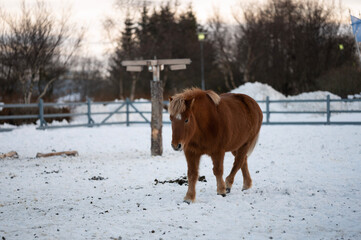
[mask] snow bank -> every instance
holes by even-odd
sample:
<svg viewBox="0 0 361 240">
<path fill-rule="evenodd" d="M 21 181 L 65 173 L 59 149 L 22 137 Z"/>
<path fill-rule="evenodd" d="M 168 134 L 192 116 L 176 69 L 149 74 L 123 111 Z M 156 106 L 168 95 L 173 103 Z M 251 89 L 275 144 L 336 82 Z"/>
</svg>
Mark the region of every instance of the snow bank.
<svg viewBox="0 0 361 240">
<path fill-rule="evenodd" d="M 281 93 L 277 91 L 267 84 L 264 84 L 257 82 L 253 83 L 246 83 L 231 91 L 233 93 L 241 93 L 246 94 L 250 96 L 256 100 L 265 100 L 268 95 L 270 100 L 325 100 L 329 94 L 330 99 L 340 99 L 342 98 L 330 92 L 326 91 L 318 91 L 312 92 L 302 93 L 298 95 L 290 96 L 285 96 Z M 272 111 L 326 111 L 327 107 L 326 102 L 304 102 L 306 103 L 298 102 L 290 103 L 272 103 L 270 106 Z M 348 103 L 346 102 L 331 102 L 331 110 L 357 110 L 361 109 L 361 102 Z M 265 104 L 260 104 L 261 108 L 265 111 Z"/>
<path fill-rule="evenodd" d="M 57 103 L 73 102 L 77 102 L 80 101 L 81 97 L 80 98 L 80 93 L 74 93 L 72 94 L 71 94 L 61 97 L 57 99 Z"/>
<path fill-rule="evenodd" d="M 331 100 L 332 99 L 341 99 L 341 97 L 327 91 L 318 91 L 312 92 L 302 93 L 298 95 L 290 96 L 287 97 L 273 88 L 267 84 L 265 84 L 257 82 L 252 83 L 248 82 L 231 91 L 233 93 L 241 93 L 246 94 L 250 96 L 256 100 L 266 100 L 267 95 L 271 100 L 282 100 L 286 99 L 291 100 L 317 99 L 326 99 L 327 95 L 330 95 Z"/>
<path fill-rule="evenodd" d="M 242 93 L 247 95 L 250 96 L 256 100 L 266 100 L 267 95 L 271 100 L 279 100 L 287 98 L 281 93 L 277 91 L 267 84 L 264 84 L 257 82 L 252 83 L 248 82 L 231 91 L 233 93 Z"/>
</svg>

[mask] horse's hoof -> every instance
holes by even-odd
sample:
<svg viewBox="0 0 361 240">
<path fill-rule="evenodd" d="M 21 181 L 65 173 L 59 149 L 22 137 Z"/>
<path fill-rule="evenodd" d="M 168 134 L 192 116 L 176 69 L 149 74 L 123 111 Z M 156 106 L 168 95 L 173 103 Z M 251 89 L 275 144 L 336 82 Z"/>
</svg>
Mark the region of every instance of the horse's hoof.
<svg viewBox="0 0 361 240">
<path fill-rule="evenodd" d="M 183 202 L 188 204 L 189 206 L 191 204 L 191 200 L 184 200 Z"/>
<path fill-rule="evenodd" d="M 221 194 L 217 193 L 217 195 L 221 195 L 222 197 L 226 197 L 226 194 L 225 193 Z"/>
<path fill-rule="evenodd" d="M 231 191 L 231 188 L 226 188 L 226 192 L 228 195 Z"/>
</svg>

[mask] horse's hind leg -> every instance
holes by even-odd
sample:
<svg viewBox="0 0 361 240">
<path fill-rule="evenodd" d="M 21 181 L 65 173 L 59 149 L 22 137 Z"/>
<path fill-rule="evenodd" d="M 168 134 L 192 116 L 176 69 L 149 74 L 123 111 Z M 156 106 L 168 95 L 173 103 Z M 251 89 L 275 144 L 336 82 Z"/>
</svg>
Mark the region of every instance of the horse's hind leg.
<svg viewBox="0 0 361 240">
<path fill-rule="evenodd" d="M 211 157 L 213 162 L 213 172 L 216 177 L 217 185 L 217 194 L 219 195 L 226 196 L 226 185 L 223 179 L 223 167 L 224 157 L 225 153 L 223 152 L 215 154 L 214 153 Z"/>
<path fill-rule="evenodd" d="M 239 169 L 241 168 L 243 176 L 243 190 L 249 189 L 252 185 L 252 181 L 248 170 L 247 157 L 247 153 L 249 149 L 249 145 L 247 144 L 238 149 L 237 152 L 233 155 L 235 155 L 235 160 L 233 166 L 229 175 L 227 176 L 226 181 L 226 189 L 228 193 L 230 192 L 234 181 L 235 176 Z"/>
<path fill-rule="evenodd" d="M 248 164 L 247 159 L 248 161 L 248 156 L 246 155 L 242 166 L 241 167 L 242 172 L 243 176 L 243 186 L 242 190 L 246 190 L 252 187 L 252 180 L 250 176 L 250 174 L 248 168 Z"/>
</svg>

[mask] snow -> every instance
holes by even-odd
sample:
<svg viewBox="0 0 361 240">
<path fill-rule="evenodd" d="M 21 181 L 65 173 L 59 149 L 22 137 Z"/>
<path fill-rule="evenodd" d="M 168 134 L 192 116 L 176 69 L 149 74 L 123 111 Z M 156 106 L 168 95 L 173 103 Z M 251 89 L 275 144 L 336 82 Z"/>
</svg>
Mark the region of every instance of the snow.
<svg viewBox="0 0 361 240">
<path fill-rule="evenodd" d="M 285 96 L 268 85 L 257 82 L 253 83 L 246 83 L 231 91 L 234 93 L 241 93 L 246 94 L 259 101 L 264 101 L 268 95 L 270 100 L 325 100 L 329 94 L 330 99 L 339 100 L 342 98 L 328 91 L 319 91 L 303 93 L 292 96 Z M 270 111 L 300 111 L 323 112 L 327 112 L 327 105 L 325 101 L 323 102 L 304 102 L 270 103 Z M 326 122 L 326 114 L 271 114 L 270 120 L 274 122 L 294 121 L 315 122 Z M 330 110 L 361 110 L 361 101 L 357 102 L 330 102 Z M 361 114 L 357 113 L 347 114 L 341 114 L 331 113 L 331 121 L 361 121 Z M 259 104 L 263 111 L 266 111 L 266 103 L 261 103 Z M 358 98 L 356 94 L 354 98 Z"/>
<path fill-rule="evenodd" d="M 277 91 L 267 84 L 260 83 L 258 82 L 252 83 L 248 82 L 231 91 L 233 93 L 241 93 L 246 94 L 250 96 L 256 100 L 266 100 L 267 95 L 270 99 L 275 100 L 279 100 L 287 98 L 281 93 Z"/>
<path fill-rule="evenodd" d="M 216 195 L 216 182 L 212 169 L 212 160 L 207 156 L 203 156 L 200 165 L 200 175 L 205 175 L 207 182 L 197 182 L 197 201 L 189 205 L 182 201 L 188 187 L 174 183 L 156 184 L 155 179 L 161 181 L 177 179 L 187 174 L 187 166 L 183 152 L 176 152 L 171 149 L 171 128 L 168 124 L 163 127 L 163 156 L 150 157 L 150 125 L 134 125 L 130 127 L 118 125 L 88 128 L 73 128 L 51 129 L 42 131 L 36 130 L 34 125 L 25 125 L 8 132 L 0 132 L 0 154 L 15 150 L 19 155 L 19 159 L 0 159 L 0 237 L 9 239 L 201 239 L 361 239 L 361 203 L 361 126 L 298 126 L 262 126 L 259 141 L 248 162 L 254 187 L 242 192 L 242 172 L 237 174 L 231 193 L 224 197 Z M 243 88 L 242 92 L 261 100 L 267 95 L 272 99 L 282 99 L 282 95 L 265 85 L 256 83 Z M 56 156 L 48 158 L 35 158 L 36 154 L 77 149 L 79 156 L 75 157 Z M 224 178 L 228 175 L 233 163 L 233 156 L 228 152 L 225 157 Z M 325 97 L 324 92 L 292 96 L 299 99 L 317 96 Z M 92 111 L 103 111 L 107 108 L 114 109 L 114 104 L 96 106 Z M 349 117 L 343 114 L 335 115 L 335 119 L 342 120 Z M 285 109 L 297 108 L 296 104 L 279 107 Z M 303 116 L 321 120 L 324 116 Z M 145 109 L 149 106 L 139 104 L 139 109 Z M 343 108 L 356 107 L 345 104 Z M 83 120 L 80 116 L 75 122 Z"/>
<path fill-rule="evenodd" d="M 190 205 L 182 202 L 187 186 L 167 183 L 155 185 L 154 179 L 163 181 L 185 176 L 187 171 L 186 163 L 183 153 L 173 151 L 170 146 L 171 134 L 170 125 L 163 128 L 164 156 L 150 157 L 150 126 L 111 126 L 88 128 L 61 129 L 40 131 L 31 126 L 23 126 L 11 132 L 0 133 L 0 152 L 17 151 L 21 158 L 0 160 L 0 235 L 8 239 L 119 239 L 231 239 L 263 239 L 267 238 L 280 239 L 356 239 L 361 237 L 359 223 L 361 219 L 361 163 L 361 126 L 263 126 L 258 144 L 249 160 L 249 167 L 254 186 L 249 190 L 242 191 L 242 174 L 238 173 L 231 193 L 224 198 L 216 194 L 216 182 L 212 172 L 212 162 L 208 156 L 201 157 L 200 174 L 206 176 L 207 182 L 197 182 L 197 202 Z M 76 150 L 80 153 L 78 157 L 68 157 L 34 158 L 37 152 Z M 227 153 L 225 159 L 225 177 L 229 172 L 233 163 L 232 155 Z M 104 180 L 88 180 L 94 177 L 102 176 Z"/>
<path fill-rule="evenodd" d="M 69 94 L 64 96 L 57 99 L 57 103 L 73 102 L 81 101 L 80 100 L 81 98 L 80 93 L 71 93 L 73 94 Z"/>
</svg>

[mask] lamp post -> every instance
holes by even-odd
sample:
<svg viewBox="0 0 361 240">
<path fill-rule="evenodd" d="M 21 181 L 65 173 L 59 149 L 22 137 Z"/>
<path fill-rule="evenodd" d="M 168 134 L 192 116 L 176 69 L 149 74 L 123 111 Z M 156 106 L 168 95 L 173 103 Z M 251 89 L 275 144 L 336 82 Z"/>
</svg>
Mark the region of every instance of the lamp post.
<svg viewBox="0 0 361 240">
<path fill-rule="evenodd" d="M 205 90 L 204 72 L 204 67 L 203 50 L 203 44 L 205 37 L 205 33 L 201 32 L 199 32 L 198 35 L 198 39 L 200 42 L 201 59 L 201 86 L 202 90 Z"/>
</svg>

